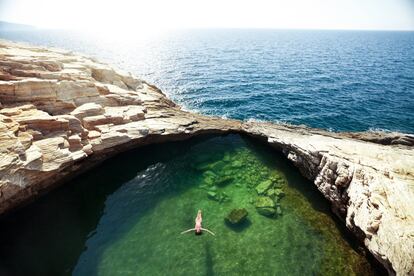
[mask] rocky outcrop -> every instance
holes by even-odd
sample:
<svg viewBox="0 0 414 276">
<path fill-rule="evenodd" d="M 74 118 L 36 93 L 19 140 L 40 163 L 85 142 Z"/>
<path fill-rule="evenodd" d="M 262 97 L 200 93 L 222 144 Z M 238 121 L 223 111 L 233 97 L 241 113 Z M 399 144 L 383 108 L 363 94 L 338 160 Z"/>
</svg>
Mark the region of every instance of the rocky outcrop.
<svg viewBox="0 0 414 276">
<path fill-rule="evenodd" d="M 263 123 L 243 122 L 204 116 L 183 111 L 158 89 L 150 84 L 85 57 L 58 50 L 49 50 L 0 41 L 0 213 L 6 212 L 33 199 L 39 194 L 52 188 L 67 178 L 79 173 L 119 152 L 145 144 L 184 139 L 202 133 L 216 133 L 237 132 L 260 137 L 284 153 L 332 204 L 334 211 L 345 221 L 348 228 L 364 242 L 368 250 L 392 273 L 403 275 L 414 274 L 414 167 L 413 136 L 390 133 L 335 133 L 303 127 Z"/>
<path fill-rule="evenodd" d="M 0 105 L 0 202 L 0 213 L 7 211 L 33 197 L 38 193 L 52 186 L 61 179 L 86 166 L 83 161 L 93 155 L 95 163 L 130 147 L 161 141 L 186 138 L 201 132 L 221 133 L 240 128 L 240 122 L 231 121 L 191 114 L 183 111 L 171 101 L 157 88 L 128 74 L 117 72 L 108 66 L 95 62 L 90 59 L 61 51 L 53 51 L 4 42 L 0 43 Z"/>
</svg>

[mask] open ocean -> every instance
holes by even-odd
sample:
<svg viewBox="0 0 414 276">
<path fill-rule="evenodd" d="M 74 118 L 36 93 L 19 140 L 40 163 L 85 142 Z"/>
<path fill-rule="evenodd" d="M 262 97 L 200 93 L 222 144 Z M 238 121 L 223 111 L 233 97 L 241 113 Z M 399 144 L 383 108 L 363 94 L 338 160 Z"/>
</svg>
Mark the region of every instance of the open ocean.
<svg viewBox="0 0 414 276">
<path fill-rule="evenodd" d="M 142 40 L 139 33 L 123 37 L 97 37 L 64 31 L 41 30 L 0 32 L 0 38 L 31 43 L 36 45 L 59 47 L 88 55 L 132 73 L 158 86 L 175 101 L 186 109 L 206 114 L 246 120 L 252 119 L 300 124 L 336 131 L 388 130 L 414 133 L 414 32 L 346 31 L 248 30 L 194 30 L 178 31 Z"/>
</svg>

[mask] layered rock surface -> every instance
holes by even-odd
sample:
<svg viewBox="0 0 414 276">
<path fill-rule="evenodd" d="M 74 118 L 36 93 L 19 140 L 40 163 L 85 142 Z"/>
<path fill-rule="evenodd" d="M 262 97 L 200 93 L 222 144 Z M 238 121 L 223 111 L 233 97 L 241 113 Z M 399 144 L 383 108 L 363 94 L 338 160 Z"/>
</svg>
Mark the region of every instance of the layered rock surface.
<svg viewBox="0 0 414 276">
<path fill-rule="evenodd" d="M 141 145 L 188 138 L 201 133 L 217 133 L 238 132 L 263 138 L 271 145 L 282 151 L 317 187 L 332 204 L 334 211 L 345 221 L 348 228 L 364 242 L 368 250 L 392 273 L 403 275 L 414 274 L 414 136 L 391 133 L 333 133 L 304 127 L 280 125 L 271 123 L 243 122 L 204 116 L 183 111 L 155 87 L 143 81 L 86 57 L 59 50 L 51 50 L 0 41 L 0 213 L 5 213 L 30 200 L 64 180 L 121 151 Z"/>
</svg>

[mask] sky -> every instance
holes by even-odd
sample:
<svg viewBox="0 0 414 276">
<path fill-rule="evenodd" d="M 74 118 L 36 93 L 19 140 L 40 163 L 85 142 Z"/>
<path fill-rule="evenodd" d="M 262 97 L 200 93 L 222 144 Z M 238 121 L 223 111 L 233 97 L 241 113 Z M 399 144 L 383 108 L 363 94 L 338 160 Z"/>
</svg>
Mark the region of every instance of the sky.
<svg viewBox="0 0 414 276">
<path fill-rule="evenodd" d="M 4 0 L 0 0 L 0 21 L 6 21 L 27 24 L 45 28 L 63 28 L 96 31 L 106 31 L 110 30 L 127 33 L 133 30 L 151 31 L 157 29 L 186 28 L 259 28 L 298 29 L 347 29 L 380 30 L 414 30 L 414 0 L 256 0 L 131 0 Z"/>
</svg>

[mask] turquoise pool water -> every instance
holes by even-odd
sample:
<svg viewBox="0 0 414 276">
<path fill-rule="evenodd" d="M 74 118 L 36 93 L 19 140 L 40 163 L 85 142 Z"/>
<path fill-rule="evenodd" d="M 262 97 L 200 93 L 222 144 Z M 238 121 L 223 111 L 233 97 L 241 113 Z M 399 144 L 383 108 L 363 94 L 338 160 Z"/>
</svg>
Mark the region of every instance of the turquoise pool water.
<svg viewBox="0 0 414 276">
<path fill-rule="evenodd" d="M 171 143 L 147 147 L 120 155 L 72 181 L 68 184 L 0 221 L 0 274 L 21 275 L 267 275 L 370 275 L 375 273 L 371 265 L 348 237 L 344 228 L 333 219 L 327 203 L 311 183 L 302 177 L 279 153 L 252 140 L 235 135 L 217 137 L 206 137 L 178 143 Z M 276 203 L 274 216 L 263 216 L 255 207 L 258 196 L 255 186 L 266 181 L 278 189 L 280 197 L 271 197 Z M 203 211 L 203 226 L 216 233 L 215 237 L 206 233 L 198 236 L 191 233 L 180 235 L 182 231 L 194 226 L 194 219 L 199 208 Z M 233 208 L 245 208 L 248 213 L 247 220 L 240 225 L 232 226 L 224 219 Z"/>
</svg>

